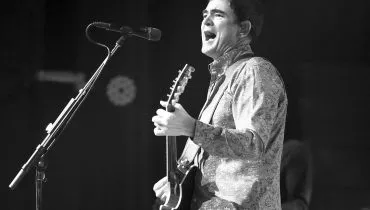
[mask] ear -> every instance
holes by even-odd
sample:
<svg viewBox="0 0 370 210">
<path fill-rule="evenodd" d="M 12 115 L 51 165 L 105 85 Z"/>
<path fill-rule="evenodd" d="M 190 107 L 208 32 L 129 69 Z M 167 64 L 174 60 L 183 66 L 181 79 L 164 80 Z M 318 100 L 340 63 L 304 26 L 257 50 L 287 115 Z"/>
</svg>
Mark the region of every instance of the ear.
<svg viewBox="0 0 370 210">
<path fill-rule="evenodd" d="M 241 37 L 245 37 L 248 36 L 249 32 L 250 34 L 251 28 L 252 26 L 250 21 L 248 20 L 244 20 L 246 21 L 242 21 L 240 24 L 240 33 Z"/>
</svg>

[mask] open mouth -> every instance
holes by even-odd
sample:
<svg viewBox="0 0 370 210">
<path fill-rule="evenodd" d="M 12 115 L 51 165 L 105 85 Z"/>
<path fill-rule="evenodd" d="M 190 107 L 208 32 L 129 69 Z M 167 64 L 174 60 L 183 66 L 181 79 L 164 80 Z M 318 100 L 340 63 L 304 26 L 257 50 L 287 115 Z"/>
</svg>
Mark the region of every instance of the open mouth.
<svg viewBox="0 0 370 210">
<path fill-rule="evenodd" d="M 204 33 L 205 39 L 206 41 L 213 40 L 216 36 L 216 34 L 209 31 L 205 31 Z"/>
</svg>

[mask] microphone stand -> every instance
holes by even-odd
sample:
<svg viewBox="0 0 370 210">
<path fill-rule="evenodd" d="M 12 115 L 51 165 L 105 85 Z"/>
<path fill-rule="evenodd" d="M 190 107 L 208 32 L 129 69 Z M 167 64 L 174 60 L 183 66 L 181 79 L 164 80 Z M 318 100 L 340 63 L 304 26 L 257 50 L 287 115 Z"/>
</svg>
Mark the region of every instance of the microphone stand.
<svg viewBox="0 0 370 210">
<path fill-rule="evenodd" d="M 108 55 L 83 88 L 79 90 L 78 95 L 70 100 L 66 106 L 54 122 L 55 123 L 51 123 L 46 127 L 47 135 L 42 142 L 38 145 L 36 149 L 26 163 L 22 167 L 9 186 L 10 189 L 14 190 L 15 188 L 21 180 L 27 173 L 31 167 L 36 167 L 35 183 L 36 187 L 36 210 L 42 210 L 42 191 L 43 183 L 46 182 L 46 176 L 45 174 L 47 166 L 46 161 L 46 154 L 52 147 L 56 141 L 59 136 L 66 127 L 73 116 L 87 96 L 89 92 L 98 78 L 102 71 L 104 67 L 119 47 L 123 44 L 125 40 L 127 35 L 122 35 L 116 42 L 115 47 L 110 51 L 108 47 L 104 46 L 108 49 Z"/>
</svg>

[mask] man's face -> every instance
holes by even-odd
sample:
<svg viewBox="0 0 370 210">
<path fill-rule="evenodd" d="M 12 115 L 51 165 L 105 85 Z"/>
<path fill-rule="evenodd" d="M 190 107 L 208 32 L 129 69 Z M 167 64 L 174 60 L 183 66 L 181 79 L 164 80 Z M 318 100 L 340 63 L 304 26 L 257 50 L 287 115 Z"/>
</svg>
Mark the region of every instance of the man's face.
<svg viewBox="0 0 370 210">
<path fill-rule="evenodd" d="M 236 22 L 236 17 L 233 11 L 230 6 L 229 0 L 210 0 L 206 8 L 203 12 L 203 20 L 201 25 L 202 45 L 202 53 L 214 59 L 216 59 L 235 46 L 238 40 L 239 26 Z"/>
</svg>

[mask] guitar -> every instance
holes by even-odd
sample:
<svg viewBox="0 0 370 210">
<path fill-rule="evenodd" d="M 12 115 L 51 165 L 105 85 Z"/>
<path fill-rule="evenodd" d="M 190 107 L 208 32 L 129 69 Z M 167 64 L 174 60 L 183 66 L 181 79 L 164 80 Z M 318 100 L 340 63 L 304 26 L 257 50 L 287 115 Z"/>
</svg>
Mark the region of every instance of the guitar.
<svg viewBox="0 0 370 210">
<path fill-rule="evenodd" d="M 165 203 L 158 208 L 161 210 L 186 210 L 190 209 L 190 207 L 193 191 L 194 182 L 194 178 L 196 167 L 190 163 L 185 160 L 177 161 L 177 155 L 176 136 L 166 136 L 166 164 L 167 180 L 170 186 L 170 195 L 166 199 Z M 193 67 L 187 64 L 186 64 L 182 70 L 179 73 L 178 77 L 174 81 L 174 85 L 170 88 L 171 92 L 168 96 L 166 111 L 171 112 L 175 112 L 174 104 L 178 102 L 180 96 L 183 92 L 188 81 L 191 77 L 191 73 L 195 71 Z"/>
</svg>

